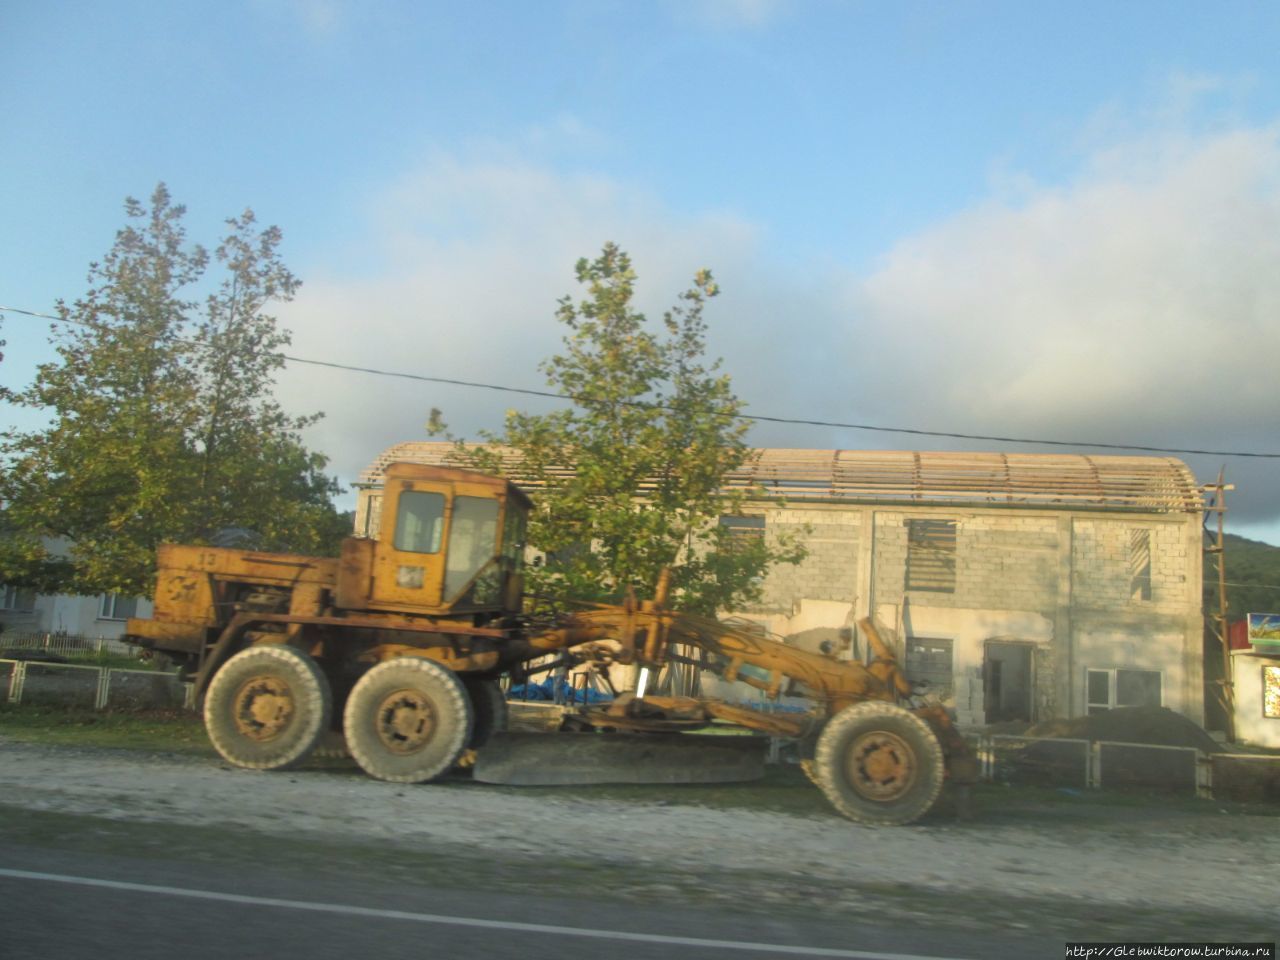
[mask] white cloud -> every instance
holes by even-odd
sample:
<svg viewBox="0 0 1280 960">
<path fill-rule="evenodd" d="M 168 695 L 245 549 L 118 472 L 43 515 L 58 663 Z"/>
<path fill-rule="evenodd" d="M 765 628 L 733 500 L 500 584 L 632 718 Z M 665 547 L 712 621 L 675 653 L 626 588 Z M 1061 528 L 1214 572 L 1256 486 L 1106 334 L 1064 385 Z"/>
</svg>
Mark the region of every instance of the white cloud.
<svg viewBox="0 0 1280 960">
<path fill-rule="evenodd" d="M 466 156 L 439 153 L 374 196 L 350 240 L 360 262 L 378 264 L 372 275 L 353 275 L 353 267 L 306 268 L 307 284 L 283 318 L 295 331 L 295 353 L 390 370 L 543 389 L 537 364 L 560 345 L 555 300 L 577 291 L 572 264 L 612 239 L 631 252 L 640 276 L 640 308 L 656 320 L 699 267 L 712 266 L 725 292 L 709 309 L 712 354 L 723 355 L 739 393 L 758 414 L 1012 436 L 1272 451 L 1280 448 L 1280 395 L 1266 367 L 1280 352 L 1280 135 L 1271 127 L 1200 136 L 1160 134 L 1099 146 L 1068 185 L 1046 186 L 1014 171 L 986 201 L 894 244 L 867 274 L 839 268 L 787 273 L 769 253 L 767 231 L 741 218 L 710 211 L 674 211 L 648 189 L 607 176 L 563 173 L 495 145 Z M 546 402 L 470 388 L 423 384 L 297 367 L 281 383 L 291 407 L 329 412 L 311 438 L 348 480 L 393 442 L 424 437 L 423 422 L 434 405 L 462 435 L 499 427 L 506 408 L 545 409 Z M 780 446 L 945 448 L 948 440 L 766 424 L 752 435 L 756 443 Z M 1259 520 L 1276 515 L 1274 463 L 1233 460 L 1227 471 L 1239 486 L 1233 518 Z M 1187 457 L 1199 476 L 1215 475 L 1221 459 Z M 1000 449 L 995 442 L 973 442 L 966 448 Z"/>
<path fill-rule="evenodd" d="M 638 274 L 640 307 L 655 321 L 701 266 L 743 262 L 756 244 L 753 227 L 731 216 L 709 213 L 681 216 L 664 207 L 659 198 L 605 177 L 564 175 L 536 165 L 439 154 L 379 193 L 369 204 L 368 227 L 376 247 L 359 258 L 381 264 L 374 275 L 353 277 L 340 268 L 309 270 L 299 298 L 280 314 L 294 334 L 293 354 L 380 369 L 545 390 L 538 363 L 557 349 L 563 331 L 554 318 L 557 298 L 578 292 L 572 269 L 578 257 L 595 255 L 605 241 L 615 241 L 632 254 Z M 540 401 L 517 395 L 368 376 L 293 365 L 282 378 L 280 394 L 296 410 L 324 409 L 327 418 L 310 434 L 311 443 L 332 455 L 335 470 L 350 480 L 385 447 L 401 440 L 426 439 L 423 425 L 431 407 L 440 407 L 454 431 L 470 436 L 482 428 L 498 430 L 507 407 L 538 408 Z"/>
<path fill-rule="evenodd" d="M 878 389 L 880 415 L 957 431 L 1275 452 L 1280 446 L 1280 394 L 1266 368 L 1280 352 L 1280 137 L 1275 126 L 1198 136 L 1162 133 L 1097 149 L 1070 186 L 1034 188 L 1021 181 L 1017 201 L 992 200 L 894 245 L 870 276 L 853 281 L 847 300 L 861 374 Z M 1262 503 L 1274 483 L 1274 467 L 1233 460 L 1228 471 L 1255 481 L 1245 495 L 1250 511 L 1275 513 L 1278 505 Z M 1209 461 L 1190 458 L 1200 472 L 1209 472 Z"/>
<path fill-rule="evenodd" d="M 252 7 L 256 12 L 291 30 L 301 27 L 307 37 L 316 41 L 326 41 L 338 35 L 347 24 L 351 10 L 348 0 L 253 0 Z"/>
<path fill-rule="evenodd" d="M 775 20 L 787 6 L 786 0 L 681 0 L 669 5 L 674 14 L 681 19 L 691 20 L 716 28 L 760 28 Z"/>
<path fill-rule="evenodd" d="M 1068 188 L 1045 188 L 1013 206 L 993 201 L 895 245 L 871 276 L 857 283 L 852 300 L 860 335 L 867 326 L 874 331 L 877 360 L 866 372 L 888 385 L 900 371 L 932 383 L 931 400 L 945 402 L 949 421 L 1040 430 L 1089 426 L 1092 434 L 1174 420 L 1193 430 L 1234 409 L 1248 409 L 1275 417 L 1279 395 L 1259 378 L 1239 376 L 1244 357 L 1273 356 L 1280 347 L 1280 149 L 1275 129 L 1230 133 L 1194 144 L 1128 144 L 1097 154 L 1085 175 Z"/>
</svg>

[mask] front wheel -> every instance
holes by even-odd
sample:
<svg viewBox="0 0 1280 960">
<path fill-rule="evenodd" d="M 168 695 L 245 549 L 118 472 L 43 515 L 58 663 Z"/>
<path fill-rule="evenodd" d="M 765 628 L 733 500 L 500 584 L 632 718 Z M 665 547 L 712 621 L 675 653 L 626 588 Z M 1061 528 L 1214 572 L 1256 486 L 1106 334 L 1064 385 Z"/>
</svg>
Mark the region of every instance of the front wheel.
<svg viewBox="0 0 1280 960">
<path fill-rule="evenodd" d="M 887 702 L 870 701 L 845 708 L 828 722 L 819 737 L 813 761 L 814 777 L 828 799 L 841 814 L 853 820 L 874 825 L 899 825 L 913 822 L 931 809 L 941 790 L 944 778 L 943 752 L 939 741 L 925 722 L 907 710 Z"/>
<path fill-rule="evenodd" d="M 231 657 L 212 677 L 204 701 L 204 721 L 209 738 L 221 756 L 234 765 L 251 769 L 274 770 L 293 766 L 305 760 L 329 725 L 332 708 L 330 685 L 313 659 L 299 650 L 283 645 L 263 645 L 249 648 Z"/>
<path fill-rule="evenodd" d="M 400 657 L 383 662 L 370 669 L 353 687 L 344 710 L 343 726 L 346 742 L 353 758 L 368 775 L 385 781 L 409 783 L 427 782 L 452 768 L 472 735 L 473 711 L 465 688 L 453 672 L 431 661 L 412 657 Z"/>
</svg>

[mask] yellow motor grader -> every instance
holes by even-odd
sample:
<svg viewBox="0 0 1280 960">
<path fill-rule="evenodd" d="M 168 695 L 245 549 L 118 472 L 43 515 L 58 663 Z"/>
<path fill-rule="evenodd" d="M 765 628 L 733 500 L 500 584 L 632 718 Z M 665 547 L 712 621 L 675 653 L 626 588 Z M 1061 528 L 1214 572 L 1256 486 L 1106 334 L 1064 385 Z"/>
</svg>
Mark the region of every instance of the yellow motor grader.
<svg viewBox="0 0 1280 960">
<path fill-rule="evenodd" d="M 759 688 L 770 696 L 799 688 L 812 705 L 803 715 L 759 711 L 713 699 L 645 696 L 644 686 L 580 717 L 581 725 L 641 735 L 687 731 L 719 721 L 800 742 L 805 769 L 840 813 L 862 822 L 897 825 L 917 819 L 932 807 L 947 777 L 967 783 L 974 767 L 964 743 L 940 706 L 908 706 L 912 687 L 869 620 L 859 623 L 872 652 L 868 662 L 840 658 L 841 651 L 812 653 L 709 619 L 667 609 L 665 581 L 652 599 L 540 617 L 525 614 L 521 568 L 529 498 L 505 479 L 453 468 L 400 463 L 387 467 L 378 538 L 348 538 L 337 559 L 177 545 L 160 547 L 153 619 L 130 619 L 127 637 L 173 659 L 194 681 L 210 740 L 227 762 L 251 769 L 280 769 L 301 763 L 323 743 L 342 742 L 361 768 L 376 779 L 424 783 L 452 769 L 466 751 L 482 749 L 506 718 L 501 676 L 524 677 L 529 664 L 552 655 L 639 665 L 642 678 L 693 651 L 700 666 Z"/>
</svg>

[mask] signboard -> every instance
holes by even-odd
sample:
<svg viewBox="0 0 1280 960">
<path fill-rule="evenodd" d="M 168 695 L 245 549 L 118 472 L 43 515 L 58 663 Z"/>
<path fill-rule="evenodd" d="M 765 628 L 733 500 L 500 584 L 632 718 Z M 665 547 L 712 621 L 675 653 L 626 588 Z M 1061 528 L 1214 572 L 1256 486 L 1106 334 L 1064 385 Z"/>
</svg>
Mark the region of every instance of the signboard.
<svg viewBox="0 0 1280 960">
<path fill-rule="evenodd" d="M 1263 666 L 1263 717 L 1270 719 L 1280 719 L 1280 667 Z"/>
<path fill-rule="evenodd" d="M 1275 652 L 1280 653 L 1280 614 L 1259 614 L 1249 613 L 1247 617 L 1248 637 L 1251 644 L 1268 652 Z"/>
</svg>

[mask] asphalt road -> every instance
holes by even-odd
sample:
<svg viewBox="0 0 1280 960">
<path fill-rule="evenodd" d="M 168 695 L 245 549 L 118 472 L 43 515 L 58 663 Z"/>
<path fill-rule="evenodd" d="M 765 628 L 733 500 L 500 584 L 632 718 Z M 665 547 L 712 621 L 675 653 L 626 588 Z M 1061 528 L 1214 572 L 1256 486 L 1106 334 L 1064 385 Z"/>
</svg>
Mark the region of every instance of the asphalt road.
<svg viewBox="0 0 1280 960">
<path fill-rule="evenodd" d="M 6 842 L 0 853 L 0 957 L 9 960 L 86 957 L 96 960 L 222 960 L 226 958 L 303 957 L 316 960 L 366 958 L 521 958 L 611 957 L 621 960 L 721 960 L 728 957 L 839 957 L 871 960 L 1061 957 L 1063 943 L 944 930 L 877 926 L 873 917 L 864 922 L 822 919 L 820 904 L 811 917 L 778 915 L 764 905 L 743 904 L 744 910 L 664 908 L 583 897 L 557 897 L 530 874 L 528 894 L 496 894 L 467 889 L 466 877 L 439 876 L 437 883 L 403 882 L 346 865 L 334 870 L 292 869 L 288 855 L 275 846 L 270 864 L 250 866 L 89 853 L 44 842 L 36 845 Z"/>
</svg>

